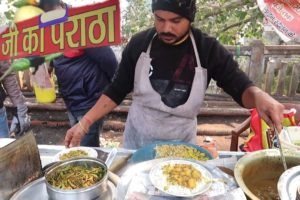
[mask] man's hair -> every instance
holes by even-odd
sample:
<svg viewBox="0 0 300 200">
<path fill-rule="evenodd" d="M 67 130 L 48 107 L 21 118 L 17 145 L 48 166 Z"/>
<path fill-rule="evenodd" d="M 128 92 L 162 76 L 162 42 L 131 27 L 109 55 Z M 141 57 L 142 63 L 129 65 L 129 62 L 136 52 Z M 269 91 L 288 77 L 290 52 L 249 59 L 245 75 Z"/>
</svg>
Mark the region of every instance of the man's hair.
<svg viewBox="0 0 300 200">
<path fill-rule="evenodd" d="M 39 7 L 44 10 L 47 6 L 48 7 L 52 8 L 56 6 L 60 6 L 65 7 L 65 4 L 60 0 L 40 0 Z"/>
<path fill-rule="evenodd" d="M 181 16 L 186 18 L 190 21 L 194 21 L 194 19 L 196 11 L 196 0 L 152 0 L 152 9 L 153 13 L 155 10 L 163 10 L 173 12 Z"/>
</svg>

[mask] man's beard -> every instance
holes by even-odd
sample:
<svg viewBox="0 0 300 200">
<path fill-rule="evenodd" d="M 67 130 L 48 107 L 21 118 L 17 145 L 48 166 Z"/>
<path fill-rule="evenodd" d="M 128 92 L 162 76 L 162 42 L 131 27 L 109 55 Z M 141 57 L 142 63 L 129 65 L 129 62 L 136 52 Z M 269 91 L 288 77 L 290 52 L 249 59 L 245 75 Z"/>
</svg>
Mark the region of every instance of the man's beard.
<svg viewBox="0 0 300 200">
<path fill-rule="evenodd" d="M 175 44 L 180 41 L 185 37 L 186 37 L 187 34 L 189 34 L 189 29 L 184 35 L 179 38 L 177 38 L 177 36 L 171 33 L 167 32 L 162 32 L 158 33 L 158 37 L 162 40 L 161 41 L 165 42 L 160 38 L 163 37 L 171 37 L 175 39 L 176 37 L 177 39 L 173 42 L 168 44 Z"/>
</svg>

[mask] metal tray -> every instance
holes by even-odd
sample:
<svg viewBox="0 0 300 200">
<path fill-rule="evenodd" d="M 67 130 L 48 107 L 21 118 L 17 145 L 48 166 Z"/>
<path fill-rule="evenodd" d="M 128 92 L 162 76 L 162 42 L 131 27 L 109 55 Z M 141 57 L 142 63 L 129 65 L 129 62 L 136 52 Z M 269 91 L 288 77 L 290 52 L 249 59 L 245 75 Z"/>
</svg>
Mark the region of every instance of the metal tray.
<svg viewBox="0 0 300 200">
<path fill-rule="evenodd" d="M 46 187 L 45 178 L 43 177 L 36 180 L 22 188 L 13 195 L 10 199 L 11 200 L 50 200 L 50 198 L 48 196 Z M 112 182 L 108 181 L 108 190 L 105 194 L 105 195 L 101 197 L 101 200 L 115 200 L 116 198 L 115 193 L 116 195 L 116 188 L 114 184 Z"/>
<path fill-rule="evenodd" d="M 277 185 L 278 192 L 281 200 L 287 200 L 296 199 L 296 195 L 297 189 L 300 185 L 300 166 L 296 166 L 287 170 L 281 175 Z"/>
<path fill-rule="evenodd" d="M 141 162 L 136 164 L 132 163 L 128 164 L 123 173 L 122 174 L 120 181 L 118 183 L 116 191 L 117 200 L 124 200 L 127 194 L 130 185 L 133 179 L 133 177 L 143 177 L 143 174 L 149 174 L 149 172 L 153 166 L 163 161 L 172 160 L 172 158 L 159 158 L 161 159 L 157 159 Z M 221 171 L 220 169 L 212 165 L 210 165 L 204 162 L 200 162 L 195 160 L 190 160 L 190 161 L 201 164 L 211 173 L 214 179 L 214 182 L 219 182 L 219 181 L 226 184 L 228 190 L 233 190 L 237 188 L 238 187 L 235 182 L 233 177 L 230 176 Z M 180 197 L 168 196 L 158 196 L 155 194 L 149 199 L 173 199 L 171 200 L 180 199 L 184 199 Z M 246 199 L 245 195 L 244 198 L 231 198 L 232 200 L 239 199 Z M 147 181 L 144 182 L 147 184 Z M 137 185 L 137 187 L 141 187 L 139 186 Z"/>
</svg>

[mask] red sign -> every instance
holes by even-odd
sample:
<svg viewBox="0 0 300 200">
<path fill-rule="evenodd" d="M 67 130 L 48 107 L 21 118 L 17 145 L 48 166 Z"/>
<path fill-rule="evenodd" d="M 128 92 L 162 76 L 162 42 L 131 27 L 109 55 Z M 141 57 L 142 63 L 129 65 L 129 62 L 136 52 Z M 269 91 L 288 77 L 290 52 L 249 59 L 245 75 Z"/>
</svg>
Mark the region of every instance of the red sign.
<svg viewBox="0 0 300 200">
<path fill-rule="evenodd" d="M 18 58 L 36 55 L 45 55 L 58 52 L 62 52 L 70 50 L 91 47 L 113 45 L 121 43 L 120 28 L 120 15 L 119 0 L 104 1 L 106 2 L 80 7 L 67 9 L 56 10 L 45 13 L 41 15 L 15 24 L 14 26 L 6 28 L 4 32 L 1 33 L 0 38 L 1 49 L 0 60 L 7 60 L 11 58 Z"/>
<path fill-rule="evenodd" d="M 269 23 L 271 23 L 275 30 L 285 42 L 286 42 L 295 38 L 300 37 L 300 1 L 298 0 L 258 0 L 258 4 L 260 9 Z"/>
</svg>

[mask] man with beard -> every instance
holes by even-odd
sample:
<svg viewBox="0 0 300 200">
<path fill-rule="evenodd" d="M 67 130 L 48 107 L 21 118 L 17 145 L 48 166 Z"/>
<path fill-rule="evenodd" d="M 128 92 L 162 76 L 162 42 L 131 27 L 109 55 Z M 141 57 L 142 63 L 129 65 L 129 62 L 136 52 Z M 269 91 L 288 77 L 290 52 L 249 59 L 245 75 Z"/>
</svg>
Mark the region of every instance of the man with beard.
<svg viewBox="0 0 300 200">
<path fill-rule="evenodd" d="M 275 126 L 277 129 L 281 129 L 281 121 L 283 117 L 284 106 L 254 85 L 249 79 L 238 67 L 232 56 L 216 39 L 205 34 L 191 26 L 196 12 L 195 0 L 152 0 L 152 9 L 154 16 L 154 23 L 155 27 L 139 33 L 132 38 L 124 50 L 117 75 L 112 83 L 103 93 L 96 104 L 83 118 L 79 123 L 68 130 L 65 139 L 65 145 L 69 147 L 78 146 L 87 129 L 92 123 L 111 111 L 123 100 L 128 93 L 132 92 L 133 101 L 129 111 L 124 134 L 124 148 L 137 149 L 147 144 L 159 141 L 180 141 L 192 143 L 196 143 L 196 134 L 197 116 L 204 98 L 206 89 L 211 79 L 214 79 L 219 87 L 232 96 L 234 100 L 244 107 L 249 108 L 257 108 L 260 115 L 271 127 Z"/>
</svg>

